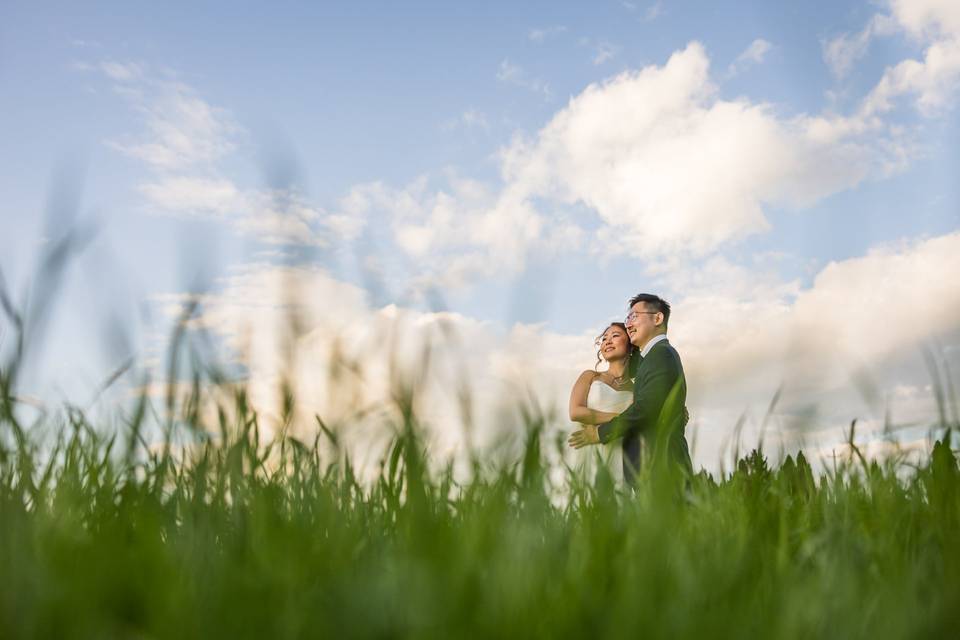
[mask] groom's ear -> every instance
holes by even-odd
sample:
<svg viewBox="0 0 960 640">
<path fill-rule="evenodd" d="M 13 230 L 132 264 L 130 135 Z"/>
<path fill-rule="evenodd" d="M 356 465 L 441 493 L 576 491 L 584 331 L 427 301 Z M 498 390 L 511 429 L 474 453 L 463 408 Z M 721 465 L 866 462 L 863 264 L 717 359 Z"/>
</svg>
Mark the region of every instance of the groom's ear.
<svg viewBox="0 0 960 640">
<path fill-rule="evenodd" d="M 656 317 L 655 315 L 654 323 L 658 326 L 663 324 L 664 320 L 664 315 L 663 313 L 658 311 Z"/>
</svg>

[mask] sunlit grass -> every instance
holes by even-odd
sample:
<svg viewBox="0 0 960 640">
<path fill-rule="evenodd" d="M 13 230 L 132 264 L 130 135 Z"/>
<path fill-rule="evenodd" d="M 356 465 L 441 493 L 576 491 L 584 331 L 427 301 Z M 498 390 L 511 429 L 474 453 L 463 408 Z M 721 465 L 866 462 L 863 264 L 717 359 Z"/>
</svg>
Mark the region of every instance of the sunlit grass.
<svg viewBox="0 0 960 640">
<path fill-rule="evenodd" d="M 733 473 L 715 477 L 703 472 L 685 485 L 655 472 L 644 475 L 636 492 L 616 488 L 602 466 L 590 476 L 562 466 L 562 440 L 545 437 L 545 420 L 533 410 L 520 411 L 516 424 L 501 425 L 526 442 L 514 460 L 470 450 L 467 474 L 455 474 L 453 464 L 431 459 L 412 397 L 418 385 L 398 377 L 386 427 L 394 435 L 373 478 L 359 475 L 337 429 L 316 416 L 316 438 L 306 442 L 289 434 L 296 400 L 285 386 L 277 435 L 264 445 L 258 414 L 250 407 L 243 385 L 228 383 L 212 369 L 186 376 L 176 363 L 188 309 L 173 338 L 168 392 L 156 408 L 146 392 L 120 413 L 115 430 L 90 423 L 84 412 L 72 407 L 27 426 L 16 393 L 18 371 L 29 353 L 30 312 L 18 313 L 0 286 L 0 301 L 16 341 L 0 373 L 0 638 L 211 637 L 702 637 L 845 638 L 957 637 L 960 627 L 960 475 L 949 421 L 941 410 L 938 441 L 918 467 L 897 456 L 871 461 L 860 455 L 850 432 L 851 457 L 816 474 L 802 453 L 773 465 L 757 450 L 736 461 Z M 52 251 L 47 280 L 56 281 L 63 256 Z M 212 412 L 210 388 L 225 390 Z"/>
<path fill-rule="evenodd" d="M 701 473 L 686 491 L 647 478 L 638 493 L 613 490 L 608 477 L 582 478 L 568 470 L 565 501 L 553 500 L 536 425 L 529 425 L 526 449 L 518 463 L 495 468 L 478 463 L 471 481 L 457 483 L 451 469 L 430 474 L 415 417 L 407 413 L 372 485 L 358 481 L 349 459 L 331 447 L 284 437 L 263 448 L 255 440 L 256 414 L 241 409 L 222 442 L 201 442 L 178 460 L 169 446 L 124 455 L 124 433 L 106 440 L 73 411 L 52 450 L 43 451 L 15 426 L 7 404 L 0 461 L 0 612 L 5 637 L 295 637 L 319 635 L 380 636 L 567 636 L 950 637 L 957 629 L 960 594 L 960 474 L 951 448 L 938 441 L 928 462 L 906 475 L 895 461 L 846 463 L 817 478 L 801 454 L 772 470 L 759 452 L 739 460 L 734 473 L 720 480 Z"/>
</svg>

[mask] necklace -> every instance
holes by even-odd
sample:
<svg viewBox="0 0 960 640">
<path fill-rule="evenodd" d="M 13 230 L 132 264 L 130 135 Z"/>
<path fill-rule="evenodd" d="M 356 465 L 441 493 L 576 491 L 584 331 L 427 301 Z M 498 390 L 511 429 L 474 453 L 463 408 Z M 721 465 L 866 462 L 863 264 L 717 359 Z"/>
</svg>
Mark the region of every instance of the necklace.
<svg viewBox="0 0 960 640">
<path fill-rule="evenodd" d="M 619 390 L 625 381 L 625 373 L 618 376 L 610 376 L 609 372 L 602 372 L 601 376 L 605 375 L 610 377 L 610 386 L 615 389 Z"/>
</svg>

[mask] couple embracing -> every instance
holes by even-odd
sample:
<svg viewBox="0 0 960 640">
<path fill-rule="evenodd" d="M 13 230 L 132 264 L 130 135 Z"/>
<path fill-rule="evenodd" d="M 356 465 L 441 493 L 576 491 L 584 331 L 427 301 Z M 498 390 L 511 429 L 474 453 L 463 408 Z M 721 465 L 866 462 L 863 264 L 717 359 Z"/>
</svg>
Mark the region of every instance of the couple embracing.
<svg viewBox="0 0 960 640">
<path fill-rule="evenodd" d="M 576 449 L 595 444 L 606 444 L 610 449 L 619 445 L 624 483 L 634 486 L 642 464 L 653 464 L 688 475 L 692 473 L 692 466 L 684 433 L 689 417 L 685 406 L 686 384 L 679 354 L 666 338 L 671 306 L 660 297 L 652 294 L 638 294 L 629 300 L 630 310 L 624 323 L 611 323 L 598 339 L 598 360 L 603 359 L 609 364 L 605 371 L 588 370 L 583 372 L 573 386 L 570 399 L 570 419 L 582 425 L 567 442 Z"/>
</svg>

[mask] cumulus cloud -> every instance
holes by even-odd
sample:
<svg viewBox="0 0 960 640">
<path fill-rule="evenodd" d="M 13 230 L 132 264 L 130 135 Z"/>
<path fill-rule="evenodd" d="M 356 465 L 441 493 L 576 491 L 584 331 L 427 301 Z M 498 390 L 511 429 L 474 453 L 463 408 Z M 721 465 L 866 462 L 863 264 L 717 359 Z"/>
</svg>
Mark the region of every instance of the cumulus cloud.
<svg viewBox="0 0 960 640">
<path fill-rule="evenodd" d="M 483 183 L 448 174 L 446 182 L 438 186 L 424 177 L 400 188 L 377 182 L 355 186 L 344 200 L 357 218 L 380 217 L 373 227 L 390 229 L 392 236 L 378 239 L 378 246 L 392 246 L 417 265 L 409 271 L 417 286 L 459 286 L 479 277 L 522 269 L 528 253 L 543 251 L 627 251 L 651 261 L 678 256 L 707 256 L 730 243 L 770 228 L 766 210 L 775 207 L 803 209 L 834 193 L 854 187 L 869 176 L 882 176 L 903 167 L 909 157 L 909 143 L 876 117 L 801 114 L 783 118 L 768 104 L 722 99 L 710 76 L 710 62 L 703 46 L 695 42 L 672 55 L 666 63 L 623 73 L 585 88 L 533 135 L 518 134 L 500 152 L 501 184 Z M 742 60 L 761 61 L 771 45 L 759 38 L 741 55 Z M 522 73 L 507 63 L 501 75 L 509 79 Z"/>
<path fill-rule="evenodd" d="M 720 99 L 709 77 L 709 61 L 701 44 L 695 42 L 671 56 L 665 65 L 625 72 L 605 82 L 590 85 L 552 118 L 533 140 L 519 138 L 502 152 L 503 174 L 509 188 L 528 197 L 543 197 L 566 204 L 582 203 L 598 214 L 605 226 L 599 238 L 617 235 L 621 244 L 647 256 L 682 251 L 704 253 L 734 239 L 765 230 L 769 225 L 763 210 L 765 205 L 805 207 L 832 193 L 854 186 L 868 174 L 871 162 L 870 151 L 852 140 L 831 140 L 828 144 L 811 136 L 803 119 L 781 120 L 768 105 Z"/>
<path fill-rule="evenodd" d="M 769 444 L 789 446 L 796 435 L 808 446 L 826 448 L 843 440 L 842 429 L 860 417 L 862 438 L 881 431 L 884 412 L 890 410 L 899 424 L 932 425 L 936 411 L 920 348 L 939 336 L 956 340 L 960 333 L 960 294 L 942 274 L 960 269 L 960 232 L 872 250 L 864 256 L 827 264 L 808 286 L 781 281 L 717 259 L 696 272 L 676 275 L 687 292 L 675 301 L 670 336 L 683 357 L 689 388 L 688 400 L 698 443 L 697 463 L 716 471 L 721 453 L 729 447 L 738 416 L 747 411 L 744 444 L 754 446 L 772 395 L 781 387 L 782 396 L 766 435 Z M 458 313 L 421 311 L 394 305 L 373 306 L 364 289 L 336 280 L 319 268 L 247 264 L 222 281 L 217 292 L 203 295 L 198 323 L 221 337 L 233 358 L 244 366 L 251 402 L 264 418 L 264 426 L 277 425 L 283 381 L 293 384 L 298 403 L 297 430 L 312 432 L 315 414 L 344 427 L 357 451 L 370 451 L 383 433 L 375 431 L 397 390 L 397 380 L 422 380 L 416 395 L 416 410 L 429 426 L 435 453 L 442 456 L 463 452 L 468 436 L 476 446 L 520 435 L 519 404 L 538 406 L 548 417 L 548 432 L 555 435 L 571 429 L 564 412 L 570 387 L 578 372 L 593 365 L 592 337 L 600 326 L 578 334 L 559 334 L 538 325 L 518 324 L 505 329 Z M 863 404 L 863 376 L 872 376 L 880 397 L 889 403 L 872 411 Z M 186 296 L 160 298 L 173 315 Z M 960 347 L 942 351 L 953 367 L 960 363 Z"/>
<path fill-rule="evenodd" d="M 744 98 L 724 99 L 711 79 L 709 57 L 697 41 L 674 53 L 665 64 L 628 71 L 585 88 L 533 135 L 518 134 L 499 152 L 502 184 L 487 187 L 496 197 L 458 203 L 456 194 L 446 189 L 414 197 L 426 199 L 420 208 L 431 209 L 433 200 L 444 202 L 440 210 L 456 210 L 457 226 L 474 229 L 468 250 L 448 254 L 455 273 L 489 273 L 476 265 L 510 269 L 524 263 L 517 255 L 541 247 L 540 230 L 563 228 L 553 236 L 572 246 L 608 253 L 610 248 L 660 260 L 678 255 L 707 256 L 731 243 L 770 229 L 769 209 L 804 209 L 835 193 L 854 188 L 867 178 L 882 178 L 907 167 L 916 150 L 908 132 L 885 118 L 897 97 L 914 94 L 918 106 L 928 114 L 948 106 L 959 57 L 952 5 L 930 1 L 922 3 L 894 3 L 891 15 L 873 18 L 864 33 L 828 48 L 838 71 L 847 69 L 870 38 L 900 29 L 929 42 L 923 62 L 907 60 L 890 69 L 854 112 L 781 116 L 773 106 Z M 399 246 L 412 255 L 427 255 L 442 245 L 448 218 L 440 215 L 424 225 L 395 224 Z M 737 58 L 732 71 L 763 61 L 773 45 L 758 38 Z M 526 77 L 520 68 L 504 60 L 499 79 L 521 84 Z M 521 218 L 509 242 L 485 229 L 504 229 L 510 211 Z M 490 246 L 511 247 L 498 255 L 489 251 Z"/>
<path fill-rule="evenodd" d="M 695 281 L 680 282 L 689 293 L 677 305 L 676 337 L 684 344 L 692 364 L 692 376 L 710 381 L 709 386 L 726 393 L 735 388 L 749 389 L 766 379 L 784 380 L 823 392 L 846 383 L 855 369 L 884 360 L 895 353 L 913 352 L 921 341 L 960 328 L 960 292 L 940 275 L 960 267 L 960 232 L 942 236 L 874 249 L 864 256 L 827 264 L 816 276 L 810 288 L 801 288 L 798 283 L 760 279 L 744 268 L 714 263 L 705 265 L 713 284 L 698 291 Z M 784 367 L 774 376 L 768 365 Z M 834 363 L 829 367 L 823 366 L 825 356 Z"/>
<path fill-rule="evenodd" d="M 894 101 L 901 96 L 908 95 L 915 97 L 915 107 L 925 115 L 935 114 L 950 106 L 960 80 L 960 38 L 933 42 L 925 51 L 923 61 L 907 60 L 887 69 L 879 82 L 863 102 L 861 111 L 864 117 L 888 111 L 894 107 Z"/>
<path fill-rule="evenodd" d="M 841 77 L 848 72 L 856 61 L 864 55 L 873 37 L 890 35 L 900 30 L 924 48 L 922 59 L 907 59 L 887 68 L 879 81 L 863 100 L 857 115 L 858 119 L 869 119 L 893 110 L 899 98 L 912 97 L 919 113 L 930 116 L 949 108 L 960 84 L 960 7 L 950 0 L 891 0 L 888 5 L 890 14 L 875 15 L 863 30 L 855 35 L 843 34 L 825 44 L 824 56 L 834 74 Z"/>
<path fill-rule="evenodd" d="M 556 251 L 573 249 L 580 241 L 580 228 L 560 214 L 551 216 L 550 222 L 522 195 L 508 189 L 499 192 L 488 184 L 448 172 L 436 183 L 423 175 L 402 188 L 397 188 L 378 182 L 357 185 L 341 200 L 340 209 L 347 214 L 367 221 L 366 228 L 370 233 L 388 231 L 388 236 L 374 238 L 378 245 L 390 244 L 408 258 L 407 284 L 414 293 L 433 288 L 459 288 L 481 277 L 520 270 L 525 264 L 528 252 L 532 250 Z"/>
<path fill-rule="evenodd" d="M 699 267 L 666 271 L 670 289 L 683 292 L 673 305 L 671 339 L 683 356 L 688 381 L 691 412 L 699 419 L 705 465 L 729 444 L 730 427 L 746 411 L 745 442 L 756 442 L 768 403 L 780 389 L 780 401 L 769 425 L 768 442 L 811 444 L 843 441 L 842 429 L 857 417 L 863 437 L 882 430 L 888 417 L 895 427 L 919 424 L 924 430 L 937 422 L 937 406 L 923 350 L 928 349 L 955 371 L 960 362 L 955 346 L 960 340 L 960 295 L 941 275 L 959 267 L 960 232 L 871 249 L 866 255 L 826 264 L 807 287 L 796 281 L 783 281 L 760 270 L 715 259 Z"/>
<path fill-rule="evenodd" d="M 891 0 L 890 4 L 893 14 L 901 25 L 916 37 L 926 39 L 937 39 L 945 37 L 957 37 L 960 33 L 960 6 L 951 0 Z"/>
<path fill-rule="evenodd" d="M 142 112 L 155 140 L 123 147 L 164 174 L 141 189 L 156 208 L 173 212 L 198 211 L 221 217 L 274 242 L 322 242 L 339 231 L 352 240 L 365 228 L 385 227 L 392 235 L 377 238 L 377 247 L 406 259 L 412 287 L 459 286 L 479 277 L 522 269 L 530 252 L 589 249 L 608 254 L 610 248 L 658 259 L 676 255 L 704 256 L 742 238 L 769 229 L 769 208 L 807 208 L 825 197 L 904 166 L 909 157 L 909 142 L 886 126 L 879 114 L 780 116 L 772 106 L 743 98 L 723 99 L 711 79 L 709 59 L 702 45 L 693 41 L 662 64 L 629 71 L 591 85 L 570 99 L 535 135 L 517 134 L 499 153 L 501 183 L 483 183 L 448 174 L 439 184 L 421 179 L 401 187 L 375 182 L 353 186 L 334 214 L 295 198 L 290 213 L 268 206 L 276 194 L 244 192 L 218 177 L 216 161 L 234 142 L 216 122 L 233 121 L 177 83 L 173 95 L 192 107 L 162 110 L 177 124 L 169 124 L 149 109 Z M 506 59 L 497 74 L 500 81 L 548 92 L 548 88 Z M 738 58 L 745 63 L 762 61 L 771 44 L 759 38 Z M 467 110 L 455 126 L 482 128 L 488 122 L 482 112 Z M 182 158 L 197 172 L 173 171 L 173 157 Z M 117 82 L 118 86 L 142 90 L 143 81 Z M 219 132 L 205 137 L 193 129 Z M 224 216 L 227 210 L 246 213 Z"/>
<path fill-rule="evenodd" d="M 377 445 L 386 434 L 382 428 L 400 384 L 420 380 L 415 397 L 417 414 L 427 425 L 436 456 L 463 453 L 471 424 L 474 428 L 472 445 L 484 446 L 505 435 L 512 440 L 523 436 L 521 419 L 514 413 L 505 422 L 504 417 L 533 396 L 550 416 L 553 429 L 567 428 L 561 414 L 571 375 L 590 363 L 593 346 L 590 336 L 565 336 L 544 331 L 540 326 L 520 325 L 504 330 L 456 313 L 419 311 L 390 305 L 372 308 L 363 289 L 337 280 L 321 269 L 254 263 L 237 268 L 232 275 L 222 280 L 217 292 L 198 296 L 170 295 L 154 299 L 173 317 L 189 298 L 200 303 L 200 313 L 192 327 L 207 329 L 222 341 L 232 362 L 242 365 L 252 408 L 258 411 L 266 438 L 279 426 L 284 381 L 290 384 L 298 405 L 292 432 L 303 437 L 316 429 L 315 415 L 343 429 L 345 440 L 361 458 L 378 454 Z"/>
<path fill-rule="evenodd" d="M 625 72 L 582 90 L 532 135 L 519 134 L 499 152 L 501 181 L 487 184 L 449 172 L 439 178 L 421 177 L 399 187 L 376 181 L 353 186 L 331 211 L 312 205 L 294 193 L 242 188 L 221 174 L 217 162 L 233 149 L 240 132 L 227 111 L 215 108 L 183 84 L 150 79 L 144 68 L 127 65 L 98 67 L 144 116 L 146 135 L 114 146 L 151 167 L 155 174 L 140 191 L 155 210 L 223 219 L 267 242 L 316 244 L 380 233 L 364 265 L 403 275 L 417 287 L 451 287 L 521 269 L 529 252 L 626 249 L 644 261 L 638 269 L 657 263 L 676 266 L 692 255 L 694 268 L 672 268 L 659 273 L 678 292 L 670 335 L 684 355 L 697 422 L 714 448 L 744 407 L 764 406 L 781 382 L 796 391 L 782 412 L 797 423 L 803 404 L 836 397 L 830 416 L 843 414 L 850 372 L 915 355 L 918 341 L 953 329 L 960 301 L 943 274 L 957 271 L 960 242 L 955 234 L 877 249 L 862 257 L 827 265 L 808 287 L 767 276 L 715 256 L 716 250 L 770 227 L 767 211 L 773 207 L 804 208 L 903 162 L 902 148 L 884 118 L 898 97 L 912 95 L 920 107 L 944 108 L 955 69 L 956 20 L 952 4 L 927 2 L 893 4 L 892 20 L 926 45 L 924 61 L 906 61 L 887 70 L 860 110 L 847 116 L 807 114 L 784 117 L 771 106 L 744 98 L 724 99 L 710 78 L 710 61 L 702 45 L 693 42 L 662 64 Z M 527 324 L 501 330 L 471 318 L 373 304 L 360 288 L 335 280 L 323 270 L 256 264 L 243 267 L 204 298 L 200 323 L 218 334 L 247 369 L 255 403 L 266 412 L 276 405 L 282 377 L 289 373 L 303 402 L 302 424 L 311 423 L 311 412 L 346 420 L 358 406 L 369 406 L 392 395 L 387 361 L 370 357 L 394 342 L 412 367 L 426 335 L 441 335 L 452 325 L 464 346 L 432 365 L 434 387 L 420 396 L 428 419 L 453 434 L 463 415 L 449 384 L 465 371 L 476 388 L 478 413 L 494 411 L 537 370 L 535 389 L 547 407 L 561 407 L 578 370 L 592 365 L 590 332 L 563 336 Z M 338 387 L 330 369 L 337 353 L 364 366 L 357 397 Z M 549 95 L 547 86 L 504 59 L 497 79 Z M 770 46 L 758 39 L 741 56 L 744 62 L 761 62 Z M 915 376 L 898 381 L 922 399 L 925 387 Z M 397 269 L 377 263 L 393 252 L 407 260 Z M 495 422 L 489 414 L 474 417 L 477 425 Z M 830 369 L 824 373 L 824 352 L 830 352 Z"/>
</svg>

